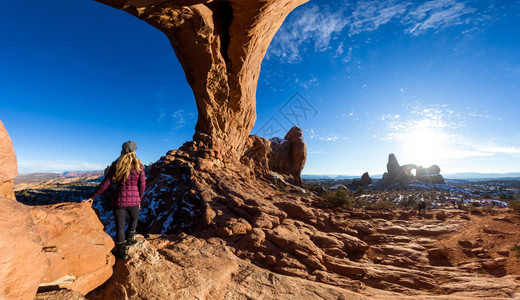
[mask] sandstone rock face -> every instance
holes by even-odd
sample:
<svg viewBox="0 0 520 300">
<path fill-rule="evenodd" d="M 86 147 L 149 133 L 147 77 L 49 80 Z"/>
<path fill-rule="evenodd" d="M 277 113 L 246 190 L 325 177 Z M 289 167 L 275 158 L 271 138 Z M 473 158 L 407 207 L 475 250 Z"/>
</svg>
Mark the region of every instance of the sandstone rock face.
<svg viewBox="0 0 520 300">
<path fill-rule="evenodd" d="M 110 236 L 105 233 L 103 226 L 89 204 L 66 203 L 48 206 L 39 206 L 31 207 L 31 213 L 42 241 L 42 249 L 50 264 L 40 280 L 40 287 L 53 288 L 65 288 L 85 294 L 102 284 L 112 275 L 112 267 L 115 260 L 111 252 L 114 244 Z"/>
<path fill-rule="evenodd" d="M 279 177 L 283 182 L 292 184 L 298 186 L 302 186 L 301 173 L 305 164 L 306 158 L 306 145 L 303 136 L 302 130 L 298 127 L 292 127 L 283 139 L 276 137 L 269 140 L 252 135 L 249 138 L 245 146 L 246 151 L 241 159 L 241 163 L 246 165 L 260 177 Z"/>
<path fill-rule="evenodd" d="M 436 165 L 426 168 L 412 164 L 405 165 L 401 166 L 398 162 L 394 154 L 393 153 L 389 155 L 389 159 L 387 165 L 387 172 L 383 174 L 382 183 L 383 186 L 388 186 L 394 184 L 406 184 L 414 182 L 414 181 L 422 183 L 433 184 L 445 184 L 444 178 L 440 174 L 440 167 Z M 416 169 L 416 175 L 414 176 L 411 172 Z"/>
<path fill-rule="evenodd" d="M 193 90 L 199 114 L 194 137 L 195 141 L 200 140 L 209 141 L 208 146 L 214 148 L 217 144 L 238 157 L 243 153 L 243 148 L 256 119 L 256 88 L 262 60 L 272 38 L 286 17 L 293 9 L 308 0 L 272 0 L 268 1 L 246 0 L 212 1 L 187 0 L 179 1 L 153 0 L 97 0 L 123 10 L 147 22 L 166 34 L 185 72 L 188 82 Z"/>
<path fill-rule="evenodd" d="M 42 240 L 30 212 L 30 208 L 10 199 L 0 197 L 0 204 L 2 208 L 0 216 L 0 299 L 33 299 L 38 287 L 41 278 L 45 273 L 49 266 L 49 262 L 46 256 L 42 250 Z"/>
<path fill-rule="evenodd" d="M 30 207 L 6 198 L 0 198 L 2 210 L 0 217 L 0 282 L 0 299 L 33 299 L 38 287 L 49 289 L 66 288 L 85 294 L 100 285 L 111 276 L 114 258 L 110 251 L 113 247 L 113 243 L 110 237 L 104 233 L 103 228 L 96 215 L 88 204 L 61 204 L 49 206 Z"/>
<path fill-rule="evenodd" d="M 271 170 L 282 175 L 286 181 L 295 185 L 302 186 L 301 173 L 305 165 L 307 152 L 306 150 L 306 146 L 301 128 L 296 127 L 292 127 L 285 136 L 283 140 L 274 137 L 271 141 L 271 150 L 268 156 L 268 163 Z"/>
<path fill-rule="evenodd" d="M 14 180 L 16 177 L 18 172 L 17 169 L 17 162 L 16 157 L 12 143 L 10 138 L 2 122 L 0 120 L 0 197 L 4 197 L 12 199 L 15 199 L 13 188 Z"/>
</svg>

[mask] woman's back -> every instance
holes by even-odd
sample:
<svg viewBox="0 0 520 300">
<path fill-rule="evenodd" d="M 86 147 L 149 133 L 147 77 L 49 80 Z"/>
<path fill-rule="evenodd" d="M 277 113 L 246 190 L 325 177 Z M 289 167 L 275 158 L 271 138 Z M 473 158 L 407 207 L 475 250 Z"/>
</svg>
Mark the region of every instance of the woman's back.
<svg viewBox="0 0 520 300">
<path fill-rule="evenodd" d="M 114 196 L 113 203 L 116 206 L 136 206 L 140 205 L 142 194 L 140 193 L 144 193 L 145 185 L 145 177 L 144 166 L 141 165 L 141 171 L 137 171 L 136 169 L 132 169 L 126 181 L 121 182 L 117 182 L 117 187 L 116 192 Z"/>
</svg>

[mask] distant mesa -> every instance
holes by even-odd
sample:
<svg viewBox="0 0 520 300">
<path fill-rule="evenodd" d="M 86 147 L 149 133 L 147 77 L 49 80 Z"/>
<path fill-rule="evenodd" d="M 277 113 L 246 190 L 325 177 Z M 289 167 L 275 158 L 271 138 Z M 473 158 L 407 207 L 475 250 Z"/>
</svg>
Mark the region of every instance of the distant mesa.
<svg viewBox="0 0 520 300">
<path fill-rule="evenodd" d="M 396 157 L 393 153 L 389 155 L 389 159 L 387 165 L 387 172 L 382 175 L 381 185 L 386 186 L 394 184 L 424 183 L 427 184 L 445 184 L 444 178 L 440 173 L 440 167 L 436 165 L 431 166 L 427 168 L 413 164 L 409 164 L 401 166 L 398 162 Z M 416 174 L 411 173 L 415 169 Z"/>
</svg>

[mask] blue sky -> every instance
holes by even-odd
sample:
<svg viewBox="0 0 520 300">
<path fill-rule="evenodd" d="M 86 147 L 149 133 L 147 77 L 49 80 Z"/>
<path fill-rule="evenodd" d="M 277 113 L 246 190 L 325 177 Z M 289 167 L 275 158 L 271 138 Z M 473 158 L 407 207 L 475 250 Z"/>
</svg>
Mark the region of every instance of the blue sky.
<svg viewBox="0 0 520 300">
<path fill-rule="evenodd" d="M 257 121 L 252 133 L 270 138 L 274 134 L 281 136 L 294 124 L 302 127 L 309 152 L 303 174 L 380 174 L 385 171 L 388 154 L 395 153 L 400 163 L 413 163 L 426 166 L 439 164 L 443 173 L 464 172 L 520 172 L 520 1 L 472 1 L 450 0 L 428 1 L 329 1 L 315 0 L 301 6 L 291 13 L 271 43 L 263 63 L 257 90 Z M 197 115 L 194 98 L 167 38 L 159 31 L 130 15 L 92 1 L 36 1 L 29 6 L 18 1 L 6 1 L 0 15 L 0 117 L 10 134 L 17 153 L 20 172 L 101 169 L 116 158 L 124 141 L 135 140 L 138 144 L 138 154 L 145 163 L 154 162 L 169 150 L 179 147 L 192 137 Z"/>
</svg>

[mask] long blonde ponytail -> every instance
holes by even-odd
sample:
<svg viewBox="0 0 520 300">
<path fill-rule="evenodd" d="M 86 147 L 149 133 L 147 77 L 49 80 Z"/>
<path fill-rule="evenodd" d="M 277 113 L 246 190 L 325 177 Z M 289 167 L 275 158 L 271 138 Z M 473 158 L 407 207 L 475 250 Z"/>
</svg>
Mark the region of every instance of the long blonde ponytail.
<svg viewBox="0 0 520 300">
<path fill-rule="evenodd" d="M 118 182 L 123 182 L 127 180 L 129 176 L 132 169 L 136 169 L 140 173 L 142 164 L 140 160 L 136 157 L 136 152 L 131 152 L 125 154 L 122 152 L 120 157 L 116 160 L 115 164 L 115 172 L 114 179 Z"/>
</svg>

